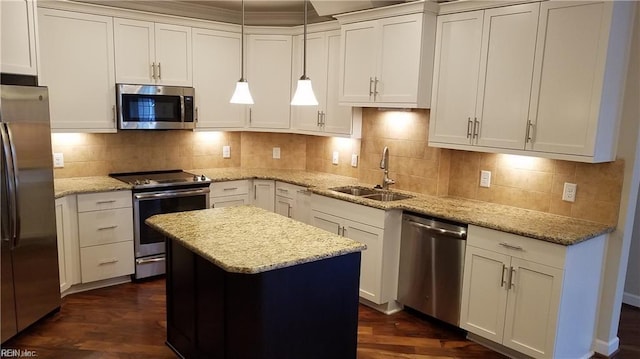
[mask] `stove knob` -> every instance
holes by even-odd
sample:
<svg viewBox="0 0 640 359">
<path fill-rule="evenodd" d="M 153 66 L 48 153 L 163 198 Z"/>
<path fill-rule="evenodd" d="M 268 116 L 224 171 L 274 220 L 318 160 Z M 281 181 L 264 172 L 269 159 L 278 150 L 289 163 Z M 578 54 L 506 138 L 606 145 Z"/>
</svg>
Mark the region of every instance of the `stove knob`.
<svg viewBox="0 0 640 359">
<path fill-rule="evenodd" d="M 198 175 L 194 175 L 193 177 L 193 181 L 199 181 L 199 176 Z"/>
<path fill-rule="evenodd" d="M 141 185 L 141 182 L 139 180 L 135 180 L 133 184 L 136 185 Z"/>
<path fill-rule="evenodd" d="M 149 184 L 152 182 L 148 179 L 145 179 L 144 182 L 144 184 Z"/>
<path fill-rule="evenodd" d="M 205 181 L 207 179 L 205 175 L 201 175 L 201 178 L 199 178 L 203 181 Z"/>
</svg>

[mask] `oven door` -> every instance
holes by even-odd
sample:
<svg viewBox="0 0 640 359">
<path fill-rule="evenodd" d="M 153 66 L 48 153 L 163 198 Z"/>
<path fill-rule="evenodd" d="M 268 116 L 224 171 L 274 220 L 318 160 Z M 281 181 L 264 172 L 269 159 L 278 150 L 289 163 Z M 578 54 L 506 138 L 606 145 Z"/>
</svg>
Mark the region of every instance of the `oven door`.
<svg viewBox="0 0 640 359">
<path fill-rule="evenodd" d="M 209 186 L 204 188 L 168 190 L 153 192 L 148 192 L 134 193 L 134 223 L 135 257 L 138 258 L 165 253 L 164 236 L 148 226 L 143 222 L 152 215 L 177 212 L 209 208 Z"/>
</svg>

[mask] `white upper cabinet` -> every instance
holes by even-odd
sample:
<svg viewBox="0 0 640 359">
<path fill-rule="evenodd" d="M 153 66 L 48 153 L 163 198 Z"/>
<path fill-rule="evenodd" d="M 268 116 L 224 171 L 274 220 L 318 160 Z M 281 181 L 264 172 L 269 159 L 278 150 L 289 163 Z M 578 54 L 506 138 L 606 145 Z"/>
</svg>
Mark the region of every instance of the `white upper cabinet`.
<svg viewBox="0 0 640 359">
<path fill-rule="evenodd" d="M 183 86 L 192 86 L 192 69 L 191 28 L 189 27 L 126 19 L 114 18 L 115 38 L 116 78 L 118 83 L 146 84 L 157 84 Z"/>
<path fill-rule="evenodd" d="M 192 32 L 193 38 L 193 83 L 196 93 L 195 97 L 197 120 L 196 129 L 244 128 L 244 114 L 245 106 L 234 104 L 229 102 L 241 73 L 240 67 L 241 35 L 237 33 L 194 28 Z"/>
<path fill-rule="evenodd" d="M 431 146 L 478 151 L 520 154 L 587 162 L 614 161 L 624 81 L 627 69 L 628 51 L 632 24 L 630 2 L 607 2 L 544 1 L 540 3 L 525 4 L 463 13 L 438 16 L 435 70 L 429 140 Z"/>
<path fill-rule="evenodd" d="M 338 100 L 340 57 L 340 30 L 327 31 L 307 34 L 307 76 L 311 79 L 314 92 L 319 103 L 319 106 L 291 106 L 292 125 L 295 129 L 320 135 L 352 135 L 352 107 L 340 105 Z M 294 36 L 293 55 L 292 89 L 295 90 L 299 78 L 303 72 L 303 35 Z"/>
<path fill-rule="evenodd" d="M 539 7 L 539 3 L 533 3 L 465 13 L 438 16 L 433 101 L 430 125 L 430 141 L 452 144 L 485 146 L 498 148 L 523 149 L 526 135 L 531 82 Z"/>
<path fill-rule="evenodd" d="M 1 20 L 0 24 L 1 40 L 2 47 L 1 52 L 1 72 L 14 74 L 37 75 L 36 52 L 36 46 L 35 1 L 29 0 L 1 0 L 0 4 Z"/>
<path fill-rule="evenodd" d="M 341 33 L 341 63 L 339 97 L 341 103 L 354 106 L 371 107 L 392 107 L 429 108 L 431 99 L 431 85 L 436 18 L 435 14 L 424 9 L 426 3 L 392 5 L 389 10 L 376 10 L 336 16 L 342 24 Z M 373 18 L 365 22 L 360 19 Z"/>
<path fill-rule="evenodd" d="M 570 155 L 579 161 L 594 162 L 610 161 L 615 159 L 618 128 L 632 26 L 632 2 L 619 1 L 613 2 L 552 2 L 542 2 L 535 61 L 530 111 L 531 129 L 531 140 L 527 145 L 527 149 L 552 154 L 556 153 Z"/>
<path fill-rule="evenodd" d="M 115 111 L 115 86 L 113 36 L 113 25 L 111 17 L 92 15 L 81 13 L 40 8 L 38 13 L 39 25 L 40 54 L 39 83 L 49 87 L 51 127 L 54 132 L 116 132 Z"/>
<path fill-rule="evenodd" d="M 252 96 L 255 104 L 249 106 L 249 127 L 256 128 L 279 129 L 289 129 L 290 122 L 292 37 L 288 35 L 268 35 L 256 34 L 248 36 L 247 53 L 247 72 L 246 76 Z"/>
</svg>

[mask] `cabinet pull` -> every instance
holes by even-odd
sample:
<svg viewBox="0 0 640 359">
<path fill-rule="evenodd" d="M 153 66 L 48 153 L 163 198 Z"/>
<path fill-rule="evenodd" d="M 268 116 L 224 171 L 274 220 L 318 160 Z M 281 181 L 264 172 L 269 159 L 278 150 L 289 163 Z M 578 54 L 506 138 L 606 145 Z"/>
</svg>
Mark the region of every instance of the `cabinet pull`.
<svg viewBox="0 0 640 359">
<path fill-rule="evenodd" d="M 318 109 L 317 114 L 317 125 L 318 127 L 321 126 L 321 121 L 320 119 L 321 113 Z"/>
<path fill-rule="evenodd" d="M 343 226 L 342 229 L 342 236 L 345 237 L 346 237 L 346 229 L 347 231 L 346 227 Z"/>
<path fill-rule="evenodd" d="M 195 117 L 194 122 L 197 123 L 198 121 L 199 116 L 198 114 L 199 110 L 198 112 L 198 107 L 196 107 L 195 110 Z"/>
<path fill-rule="evenodd" d="M 257 185 L 254 185 L 254 200 L 258 199 L 257 198 Z"/>
<path fill-rule="evenodd" d="M 471 138 L 472 133 L 471 132 L 471 127 L 472 121 L 470 117 L 468 117 L 467 130 L 467 138 Z"/>
<path fill-rule="evenodd" d="M 372 86 L 373 84 L 373 79 L 374 78 L 370 77 L 369 88 L 369 96 L 371 97 L 373 94 Z"/>
<path fill-rule="evenodd" d="M 520 246 L 517 246 L 509 244 L 505 242 L 501 242 L 498 244 L 506 248 L 515 250 L 524 251 L 524 248 Z"/>
<path fill-rule="evenodd" d="M 509 287 L 506 289 L 510 290 L 515 287 L 514 279 L 516 271 L 513 267 L 510 267 L 509 283 Z"/>
<path fill-rule="evenodd" d="M 473 138 L 476 139 L 478 138 L 479 123 L 480 123 L 477 119 L 477 117 L 474 117 L 473 132 Z"/>
<path fill-rule="evenodd" d="M 112 116 L 114 124 L 117 124 L 116 119 L 116 106 L 114 105 L 112 105 Z"/>
<path fill-rule="evenodd" d="M 223 191 L 229 191 L 236 190 L 239 188 L 237 187 L 231 187 L 229 188 L 224 188 Z"/>
<path fill-rule="evenodd" d="M 110 259 L 105 259 L 98 262 L 98 265 L 102 265 L 111 264 L 115 263 L 119 261 L 117 258 L 112 258 Z"/>
<path fill-rule="evenodd" d="M 161 64 L 159 61 L 158 66 L 158 79 L 162 80 L 160 79 L 162 78 L 161 76 Z"/>
<path fill-rule="evenodd" d="M 115 200 L 99 200 L 101 201 L 96 201 L 96 204 L 104 204 L 113 203 L 117 201 Z"/>
<path fill-rule="evenodd" d="M 276 189 L 281 192 L 283 192 L 288 193 L 289 191 L 287 189 L 281 188 Z"/>
<path fill-rule="evenodd" d="M 252 108 L 249 108 L 249 124 L 253 123 L 252 122 Z"/>
<path fill-rule="evenodd" d="M 533 124 L 529 119 L 527 123 L 526 139 L 526 143 L 528 143 L 532 142 L 533 138 L 532 137 Z"/>
<path fill-rule="evenodd" d="M 156 72 L 155 63 L 154 61 L 151 65 L 151 75 L 152 79 L 156 80 Z"/>
<path fill-rule="evenodd" d="M 376 76 L 374 82 L 374 101 L 375 101 L 378 94 L 378 90 L 377 89 L 379 80 Z"/>
<path fill-rule="evenodd" d="M 503 263 L 502 267 L 501 280 L 501 287 L 504 287 L 506 283 L 505 278 L 505 271 L 507 267 Z"/>
<path fill-rule="evenodd" d="M 325 123 L 326 115 L 324 111 L 321 111 L 321 126 L 324 127 L 325 125 Z"/>
<path fill-rule="evenodd" d="M 289 204 L 288 206 L 287 217 L 289 218 L 293 217 L 291 215 L 291 208 L 292 208 Z"/>
<path fill-rule="evenodd" d="M 112 225 L 110 226 L 100 227 L 96 229 L 99 231 L 110 229 L 114 229 L 118 227 L 118 225 Z"/>
</svg>

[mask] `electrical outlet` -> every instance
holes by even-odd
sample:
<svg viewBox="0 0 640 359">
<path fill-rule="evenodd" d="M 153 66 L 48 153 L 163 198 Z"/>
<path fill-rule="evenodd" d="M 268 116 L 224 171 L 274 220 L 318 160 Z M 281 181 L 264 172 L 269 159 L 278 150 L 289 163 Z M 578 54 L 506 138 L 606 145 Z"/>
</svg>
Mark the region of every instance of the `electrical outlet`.
<svg viewBox="0 0 640 359">
<path fill-rule="evenodd" d="M 491 178 L 491 172 L 489 171 L 483 170 L 481 171 L 480 180 L 480 187 L 490 188 Z"/>
<path fill-rule="evenodd" d="M 231 157 L 230 152 L 230 146 L 226 145 L 228 146 L 223 146 L 223 151 L 222 149 L 223 154 L 223 158 L 229 158 Z"/>
<path fill-rule="evenodd" d="M 338 151 L 334 151 L 332 157 L 332 162 L 335 166 L 336 165 L 339 163 L 339 153 Z"/>
<path fill-rule="evenodd" d="M 54 168 L 63 168 L 64 166 L 64 158 L 63 153 L 53 153 L 53 164 Z"/>
<path fill-rule="evenodd" d="M 351 166 L 353 167 L 357 167 L 358 165 L 358 155 L 356 154 L 352 154 L 351 161 Z"/>
<path fill-rule="evenodd" d="M 564 185 L 562 199 L 564 201 L 571 202 L 575 202 L 577 189 L 577 184 L 564 182 Z"/>
<path fill-rule="evenodd" d="M 273 147 L 272 153 L 273 155 L 273 159 L 279 159 L 281 158 L 281 154 L 280 147 Z"/>
</svg>

